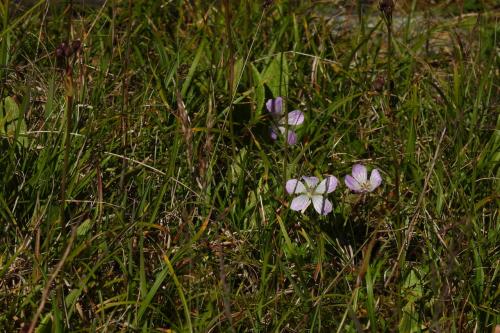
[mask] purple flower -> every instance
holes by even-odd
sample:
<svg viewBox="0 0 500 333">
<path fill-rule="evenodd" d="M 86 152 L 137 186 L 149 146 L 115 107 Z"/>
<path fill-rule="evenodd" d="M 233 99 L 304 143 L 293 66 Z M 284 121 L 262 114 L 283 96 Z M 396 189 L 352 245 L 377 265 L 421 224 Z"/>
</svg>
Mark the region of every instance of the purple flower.
<svg viewBox="0 0 500 333">
<path fill-rule="evenodd" d="M 315 209 L 319 214 L 326 215 L 332 211 L 332 204 L 328 199 L 324 198 L 325 194 L 333 192 L 336 188 L 338 184 L 337 178 L 333 176 L 329 176 L 324 179 L 318 184 L 319 179 L 315 177 L 301 177 L 304 180 L 305 184 L 297 179 L 291 179 L 286 182 L 286 191 L 290 194 L 300 194 L 292 200 L 290 207 L 292 210 L 304 212 L 310 204 L 312 202 Z"/>
<path fill-rule="evenodd" d="M 371 192 L 377 188 L 381 184 L 382 180 L 380 173 L 377 169 L 373 169 L 369 179 L 368 178 L 367 170 L 365 166 L 360 164 L 355 164 L 352 169 L 352 175 L 346 175 L 345 179 L 345 183 L 348 188 L 355 192 L 362 193 Z"/>
<path fill-rule="evenodd" d="M 292 126 L 298 126 L 304 122 L 304 115 L 302 111 L 296 110 L 292 111 L 285 115 L 283 111 L 283 101 L 282 97 L 278 97 L 274 99 L 269 99 L 266 103 L 266 107 L 268 111 L 271 115 L 275 123 L 270 130 L 270 135 L 273 140 L 275 140 L 278 138 L 279 134 L 284 135 L 287 133 L 287 141 L 289 145 L 293 145 L 297 143 L 297 136 L 295 132 L 289 128 L 287 132 L 285 125 Z"/>
</svg>

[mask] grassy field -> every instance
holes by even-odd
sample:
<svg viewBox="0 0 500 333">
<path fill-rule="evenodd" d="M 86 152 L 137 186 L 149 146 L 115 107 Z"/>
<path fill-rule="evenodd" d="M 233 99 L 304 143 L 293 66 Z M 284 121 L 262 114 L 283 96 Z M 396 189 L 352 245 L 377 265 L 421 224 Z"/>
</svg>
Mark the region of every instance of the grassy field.
<svg viewBox="0 0 500 333">
<path fill-rule="evenodd" d="M 500 327 L 500 168 L 499 9 L 495 1 L 452 1 L 428 6 L 421 1 L 389 3 L 339 1 L 134 0 L 23 2 L 0 1 L 0 332 L 497 332 Z M 365 183 L 361 164 L 369 170 Z"/>
</svg>

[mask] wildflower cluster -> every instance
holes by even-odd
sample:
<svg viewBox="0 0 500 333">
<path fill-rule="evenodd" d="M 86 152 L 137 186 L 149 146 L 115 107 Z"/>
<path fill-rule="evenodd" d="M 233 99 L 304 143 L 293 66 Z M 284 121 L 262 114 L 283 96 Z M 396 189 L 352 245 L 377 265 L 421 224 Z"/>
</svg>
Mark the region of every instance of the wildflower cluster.
<svg viewBox="0 0 500 333">
<path fill-rule="evenodd" d="M 291 210 L 304 212 L 309 207 L 312 201 L 315 210 L 322 215 L 327 215 L 333 210 L 333 203 L 324 196 L 334 191 L 338 185 L 338 179 L 333 176 L 328 176 L 321 181 L 317 177 L 309 176 L 304 176 L 300 179 L 291 179 L 286 182 L 286 190 L 289 195 L 297 195 L 291 202 L 290 206 Z M 304 115 L 300 110 L 295 110 L 287 114 L 283 113 L 283 99 L 280 97 L 266 101 L 266 107 L 268 111 L 273 119 L 273 123 L 270 129 L 270 135 L 273 140 L 277 140 L 280 135 L 287 135 L 287 144 L 292 145 L 298 143 L 297 134 L 292 130 L 283 125 L 294 126 L 301 125 L 304 121 Z M 382 179 L 379 170 L 373 168 L 369 178 L 366 166 L 359 164 L 355 164 L 352 168 L 352 173 L 344 178 L 345 185 L 354 192 L 359 193 L 366 193 L 371 192 L 381 185 Z"/>
<path fill-rule="evenodd" d="M 304 183 L 296 179 L 291 179 L 286 182 L 286 191 L 290 194 L 300 194 L 293 199 L 290 207 L 292 210 L 304 212 L 312 201 L 315 209 L 319 214 L 326 215 L 332 211 L 333 207 L 332 203 L 323 196 L 332 192 L 337 188 L 338 182 L 337 178 L 333 176 L 329 176 L 324 179 L 318 184 L 319 179 L 315 177 L 309 177 L 303 176 Z M 365 166 L 360 164 L 355 164 L 352 169 L 352 175 L 346 175 L 344 180 L 347 187 L 351 190 L 358 193 L 366 193 L 374 191 L 381 184 L 382 179 L 378 170 L 373 168 L 369 180 L 367 170 Z"/>
</svg>

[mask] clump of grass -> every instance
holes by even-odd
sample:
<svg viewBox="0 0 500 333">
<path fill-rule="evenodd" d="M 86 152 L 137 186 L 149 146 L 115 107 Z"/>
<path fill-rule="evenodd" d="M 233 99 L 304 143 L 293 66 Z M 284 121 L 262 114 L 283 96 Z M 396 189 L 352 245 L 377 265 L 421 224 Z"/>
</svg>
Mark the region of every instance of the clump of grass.
<svg viewBox="0 0 500 333">
<path fill-rule="evenodd" d="M 0 168 L 0 328 L 5 331 L 31 330 L 78 331 L 246 331 L 321 332 L 399 331 L 490 332 L 498 324 L 499 203 L 498 24 L 493 2 L 464 1 L 463 6 L 420 7 L 420 2 L 396 3 L 390 21 L 380 13 L 379 3 L 358 1 L 358 10 L 339 1 L 316 3 L 289 1 L 162 2 L 138 0 L 108 2 L 91 6 L 38 1 L 27 11 L 8 14 L 15 4 L 1 3 L 0 58 Z M 295 210 L 285 186 L 288 180 L 307 176 L 326 177 L 335 175 L 340 185 L 327 196 L 333 210 Z M 269 127 L 291 131 L 287 122 L 274 124 L 265 101 L 279 97 L 286 102 L 282 116 L 299 109 L 306 120 L 293 129 L 298 141 L 291 146 L 281 137 L 270 139 Z M 379 170 L 383 183 L 371 193 L 355 193 L 343 184 L 355 163 Z M 80 39 L 82 46 L 71 60 L 71 73 L 56 60 L 58 45 Z"/>
</svg>

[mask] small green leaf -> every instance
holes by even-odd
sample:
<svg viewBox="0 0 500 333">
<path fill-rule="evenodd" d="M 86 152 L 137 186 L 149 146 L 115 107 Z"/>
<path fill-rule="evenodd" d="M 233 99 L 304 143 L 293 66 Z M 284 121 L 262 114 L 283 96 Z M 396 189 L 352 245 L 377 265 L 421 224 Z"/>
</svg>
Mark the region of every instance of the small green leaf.
<svg viewBox="0 0 500 333">
<path fill-rule="evenodd" d="M 206 40 L 202 41 L 192 62 L 186 78 L 182 86 L 181 94 L 184 98 L 185 97 L 198 66 L 202 56 L 205 50 Z"/>
<path fill-rule="evenodd" d="M 283 96 L 287 96 L 287 91 L 288 87 L 289 77 L 288 67 L 285 54 L 280 53 L 272 60 L 262 76 L 263 81 L 269 88 L 273 94 L 273 97 Z"/>
<path fill-rule="evenodd" d="M 6 97 L 0 105 L 0 134 L 5 135 L 10 138 L 15 138 L 18 142 L 24 146 L 27 146 L 28 142 L 27 138 L 25 135 L 27 131 L 27 127 L 23 115 L 14 99 L 11 97 Z M 22 136 L 18 137 L 20 133 Z"/>
<path fill-rule="evenodd" d="M 261 115 L 261 113 L 265 98 L 265 90 L 263 82 L 261 75 L 257 69 L 252 63 L 251 67 L 254 84 L 254 94 L 255 94 L 254 98 L 256 102 L 255 120 L 256 119 Z"/>
<path fill-rule="evenodd" d="M 240 77 L 242 77 L 242 74 L 244 70 L 244 62 L 242 58 L 238 59 L 234 62 L 234 75 L 233 82 L 234 86 L 233 89 L 235 89 L 238 85 Z"/>
<path fill-rule="evenodd" d="M 81 289 L 73 289 L 65 298 L 65 303 L 67 308 L 71 309 L 74 305 L 78 299 L 82 291 Z"/>
<path fill-rule="evenodd" d="M 240 178 L 244 176 L 244 171 L 242 166 L 244 161 L 246 157 L 247 151 L 244 147 L 238 153 L 233 161 L 233 164 L 232 164 L 230 169 L 231 171 L 230 175 L 230 179 L 232 183 L 237 183 Z"/>
<path fill-rule="evenodd" d="M 421 330 L 419 326 L 419 314 L 416 306 L 416 302 L 423 296 L 423 288 L 421 280 L 418 274 L 415 270 L 411 270 L 404 282 L 403 286 L 403 290 L 405 297 L 407 301 L 406 305 L 402 308 L 402 316 L 399 325 L 399 332 L 420 332 Z"/>
<path fill-rule="evenodd" d="M 87 219 L 78 226 L 77 231 L 77 236 L 85 236 L 91 228 L 93 224 L 92 221 L 93 220 Z"/>
<path fill-rule="evenodd" d="M 282 220 L 280 216 L 276 215 L 277 220 L 279 224 L 280 228 L 281 231 L 285 241 L 285 247 L 284 249 L 287 254 L 292 256 L 296 254 L 296 249 L 287 233 L 286 229 Z"/>
<path fill-rule="evenodd" d="M 37 328 L 35 329 L 35 333 L 49 333 L 51 332 L 52 322 L 52 315 L 53 314 L 49 313 L 48 314 L 44 316 Z"/>
</svg>

